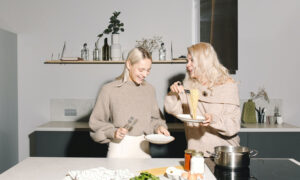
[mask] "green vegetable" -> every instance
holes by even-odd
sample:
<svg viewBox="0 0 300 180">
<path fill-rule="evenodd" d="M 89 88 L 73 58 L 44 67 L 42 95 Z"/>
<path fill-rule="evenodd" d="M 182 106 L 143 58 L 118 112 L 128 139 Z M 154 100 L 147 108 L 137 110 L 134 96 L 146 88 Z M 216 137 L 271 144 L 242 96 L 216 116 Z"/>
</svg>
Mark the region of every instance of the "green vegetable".
<svg viewBox="0 0 300 180">
<path fill-rule="evenodd" d="M 152 173 L 145 172 L 141 172 L 139 176 L 136 176 L 130 179 L 131 180 L 160 180 L 159 177 L 157 177 L 151 174 Z"/>
</svg>

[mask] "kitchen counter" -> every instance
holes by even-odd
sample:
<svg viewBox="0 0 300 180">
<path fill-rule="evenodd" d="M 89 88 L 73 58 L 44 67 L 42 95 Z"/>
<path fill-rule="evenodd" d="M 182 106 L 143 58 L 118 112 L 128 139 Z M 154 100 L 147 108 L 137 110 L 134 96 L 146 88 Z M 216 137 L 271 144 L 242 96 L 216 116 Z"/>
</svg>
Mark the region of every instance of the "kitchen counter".
<svg viewBox="0 0 300 180">
<path fill-rule="evenodd" d="M 38 127 L 29 135 L 30 141 L 30 156 L 39 157 L 106 157 L 107 149 L 107 144 L 101 144 L 93 141 L 90 136 L 88 122 L 60 121 L 51 121 Z M 292 158 L 300 161 L 300 147 L 298 142 L 300 142 L 300 128 L 284 123 L 280 125 L 256 124 L 243 124 L 238 134 L 240 138 L 240 145 L 255 149 L 259 151 L 258 158 Z M 176 138 L 174 141 L 168 144 L 160 145 L 150 143 L 150 153 L 153 158 L 178 158 L 182 157 L 182 153 L 186 148 L 187 144 L 184 131 L 183 123 L 179 122 L 180 123 L 169 123 L 168 126 L 172 136 Z"/>
<path fill-rule="evenodd" d="M 89 127 L 88 122 L 84 122 L 68 121 L 51 121 L 37 127 L 35 130 L 36 131 L 89 131 Z M 169 129 L 173 131 L 182 131 L 184 130 L 183 123 L 167 123 Z"/>
<path fill-rule="evenodd" d="M 63 121 L 51 121 L 39 126 L 34 130 L 37 131 L 89 131 L 89 129 L 88 122 Z M 241 124 L 241 127 L 240 132 L 300 132 L 300 128 L 296 126 L 288 124 L 289 123 L 284 123 L 280 125 L 276 124 L 272 125 L 268 124 L 263 124 L 255 123 L 253 124 Z M 170 131 L 184 131 L 184 128 L 183 123 L 167 123 L 168 127 Z"/>
<path fill-rule="evenodd" d="M 19 163 L 15 166 L 4 172 L 0 175 L 0 179 L 6 180 L 17 180 L 22 179 L 29 180 L 50 180 L 63 179 L 69 170 L 84 170 L 99 167 L 104 167 L 108 169 L 128 169 L 132 172 L 137 172 L 148 169 L 181 165 L 183 162 L 183 158 L 175 158 L 171 159 L 167 158 L 137 159 L 119 159 L 97 158 L 36 158 L 30 157 Z M 222 169 L 215 165 L 213 161 L 209 159 L 205 159 L 206 166 L 205 167 L 205 180 L 215 180 L 216 178 L 221 180 L 226 179 L 252 179 L 251 177 L 258 179 L 286 180 L 293 179 L 300 179 L 300 163 L 292 159 L 276 159 L 274 158 L 270 159 L 261 158 L 257 159 L 251 159 L 249 168 L 245 168 L 237 171 Z"/>
<path fill-rule="evenodd" d="M 66 175 L 68 171 L 73 170 L 84 170 L 99 167 L 104 167 L 108 169 L 128 169 L 132 172 L 138 172 L 144 170 L 155 168 L 174 166 L 180 166 L 184 159 L 179 158 L 167 159 L 169 158 L 135 159 L 119 159 L 97 158 L 35 158 L 31 157 L 26 159 L 10 169 L 6 171 L 0 175 L 0 179 L 7 180 L 18 180 L 22 179 L 27 180 L 62 180 Z M 206 180 L 215 180 L 215 177 L 206 165 L 205 172 Z"/>
<path fill-rule="evenodd" d="M 300 128 L 296 126 L 286 123 L 279 124 L 275 124 L 271 125 L 271 124 L 260 123 L 246 124 L 242 123 L 241 126 L 240 132 L 300 132 Z"/>
</svg>

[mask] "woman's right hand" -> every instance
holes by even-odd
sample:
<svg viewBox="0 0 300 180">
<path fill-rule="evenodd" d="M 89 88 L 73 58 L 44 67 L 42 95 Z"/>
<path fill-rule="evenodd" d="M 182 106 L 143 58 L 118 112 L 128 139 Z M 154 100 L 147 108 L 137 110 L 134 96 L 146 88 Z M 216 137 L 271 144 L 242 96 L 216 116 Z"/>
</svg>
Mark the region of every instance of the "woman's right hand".
<svg viewBox="0 0 300 180">
<path fill-rule="evenodd" d="M 173 83 L 170 87 L 171 92 L 178 93 L 184 92 L 184 88 L 181 82 L 179 81 L 177 81 Z"/>
<path fill-rule="evenodd" d="M 122 140 L 128 132 L 128 130 L 124 128 L 118 128 L 115 132 L 114 137 L 115 139 L 119 139 Z"/>
</svg>

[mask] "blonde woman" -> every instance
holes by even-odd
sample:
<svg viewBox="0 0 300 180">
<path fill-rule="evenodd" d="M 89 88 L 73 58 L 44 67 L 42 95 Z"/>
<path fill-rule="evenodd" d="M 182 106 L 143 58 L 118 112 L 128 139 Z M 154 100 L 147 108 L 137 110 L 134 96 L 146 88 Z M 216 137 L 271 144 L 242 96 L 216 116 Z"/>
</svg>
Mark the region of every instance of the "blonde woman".
<svg viewBox="0 0 300 180">
<path fill-rule="evenodd" d="M 189 114 L 189 108 L 187 104 L 187 97 L 184 93 L 184 89 L 199 89 L 199 96 L 197 110 L 197 115 L 201 115 L 205 117 L 205 120 L 201 123 L 185 124 L 185 131 L 188 145 L 188 149 L 194 149 L 203 152 L 205 156 L 209 156 L 207 151 L 214 152 L 214 147 L 217 146 L 226 145 L 239 146 L 239 138 L 237 134 L 240 128 L 240 113 L 238 89 L 237 83 L 232 79 L 228 73 L 228 71 L 219 61 L 216 53 L 213 47 L 208 43 L 201 42 L 188 48 L 188 53 L 187 57 L 188 61 L 186 67 L 187 73 L 182 85 L 179 81 L 174 83 L 170 86 L 170 92 L 165 99 L 165 110 L 169 113 L 174 115 L 181 114 Z"/>
<path fill-rule="evenodd" d="M 134 48 L 129 53 L 127 60 L 126 60 L 123 73 L 114 81 L 104 85 L 101 90 L 90 118 L 89 124 L 91 131 L 90 135 L 94 141 L 101 143 L 109 143 L 107 157 L 112 158 L 150 158 L 149 151 L 149 143 L 144 140 L 144 134 L 148 134 L 157 133 L 166 135 L 170 135 L 167 129 L 167 127 L 157 104 L 155 90 L 152 85 L 151 85 L 144 80 L 150 73 L 152 63 L 152 59 L 148 52 L 142 48 Z M 131 117 L 137 120 L 133 127 L 129 129 L 125 127 Z"/>
</svg>

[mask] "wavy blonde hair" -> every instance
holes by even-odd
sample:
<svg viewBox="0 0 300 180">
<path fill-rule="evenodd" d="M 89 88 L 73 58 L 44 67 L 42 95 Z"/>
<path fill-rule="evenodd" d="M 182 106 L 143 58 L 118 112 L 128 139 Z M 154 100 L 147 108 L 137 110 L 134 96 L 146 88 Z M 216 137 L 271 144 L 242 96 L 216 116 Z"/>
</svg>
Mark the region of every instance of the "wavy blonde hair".
<svg viewBox="0 0 300 180">
<path fill-rule="evenodd" d="M 129 71 L 126 64 L 128 62 L 132 65 L 136 64 L 137 63 L 142 60 L 146 59 L 150 59 L 152 63 L 152 58 L 149 52 L 143 48 L 141 47 L 135 47 L 137 48 L 133 48 L 128 54 L 126 62 L 124 64 L 124 69 L 121 75 L 115 79 L 122 80 L 122 83 L 118 86 L 122 86 L 125 82 L 127 82 L 129 78 Z"/>
<path fill-rule="evenodd" d="M 225 67 L 220 63 L 217 55 L 214 49 L 211 44 L 203 42 L 188 47 L 188 52 L 192 57 L 194 66 L 195 76 L 194 78 L 190 77 L 191 76 L 187 73 L 186 77 L 184 81 L 189 84 L 193 85 L 197 84 L 201 82 L 201 78 L 204 77 L 208 80 L 207 84 L 209 88 L 210 88 L 216 85 L 224 84 L 229 80 L 233 80 L 230 76 L 226 67 Z"/>
</svg>

